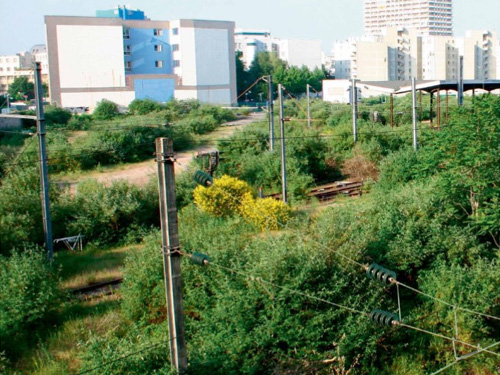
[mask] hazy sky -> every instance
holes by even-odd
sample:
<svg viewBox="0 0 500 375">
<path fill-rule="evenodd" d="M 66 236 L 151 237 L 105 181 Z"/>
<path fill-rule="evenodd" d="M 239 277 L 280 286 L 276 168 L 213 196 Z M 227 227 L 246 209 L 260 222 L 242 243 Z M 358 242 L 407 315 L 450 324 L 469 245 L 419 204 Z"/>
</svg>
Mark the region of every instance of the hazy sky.
<svg viewBox="0 0 500 375">
<path fill-rule="evenodd" d="M 329 52 L 334 41 L 344 39 L 350 36 L 361 36 L 363 29 L 363 0 L 252 0 L 248 1 L 232 0 L 127 0 L 120 1 L 110 0 L 0 0 L 0 55 L 11 54 L 28 49 L 36 44 L 45 43 L 44 15 L 94 16 L 97 9 L 110 9 L 119 4 L 125 4 L 144 11 L 151 20 L 171 20 L 181 18 L 207 19 L 235 21 L 238 27 L 270 30 L 274 37 L 322 40 L 324 52 Z M 454 31 L 456 36 L 463 36 L 466 29 L 484 29 L 495 30 L 500 37 L 500 0 L 454 0 Z"/>
</svg>

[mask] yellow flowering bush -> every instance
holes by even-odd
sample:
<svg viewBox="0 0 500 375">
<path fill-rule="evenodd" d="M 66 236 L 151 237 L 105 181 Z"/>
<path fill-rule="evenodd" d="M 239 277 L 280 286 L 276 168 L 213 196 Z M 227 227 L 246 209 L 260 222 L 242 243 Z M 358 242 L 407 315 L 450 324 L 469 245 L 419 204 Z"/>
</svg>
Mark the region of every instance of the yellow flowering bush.
<svg viewBox="0 0 500 375">
<path fill-rule="evenodd" d="M 243 217 L 249 221 L 259 226 L 263 230 L 277 230 L 287 222 L 291 213 L 291 209 L 282 201 L 278 201 L 272 198 L 266 198 L 262 199 L 245 199 L 241 209 Z"/>
<path fill-rule="evenodd" d="M 202 186 L 197 186 L 194 191 L 194 203 L 205 212 L 213 215 L 217 217 L 226 217 L 235 214 L 240 214 L 240 208 L 244 199 L 248 199 L 247 195 L 251 196 L 252 191 L 249 185 L 245 182 L 235 178 L 225 175 L 220 178 L 214 180 L 213 186 L 206 188 Z"/>
<path fill-rule="evenodd" d="M 277 201 L 273 198 L 255 199 L 252 194 L 252 190 L 247 183 L 236 178 L 225 175 L 220 178 L 214 180 L 214 185 L 208 188 L 199 185 L 194 191 L 194 203 L 205 212 L 218 217 L 225 217 L 233 215 L 240 215 L 248 221 L 258 226 L 263 230 L 276 230 L 288 221 L 291 211 L 289 207 L 281 201 Z"/>
</svg>

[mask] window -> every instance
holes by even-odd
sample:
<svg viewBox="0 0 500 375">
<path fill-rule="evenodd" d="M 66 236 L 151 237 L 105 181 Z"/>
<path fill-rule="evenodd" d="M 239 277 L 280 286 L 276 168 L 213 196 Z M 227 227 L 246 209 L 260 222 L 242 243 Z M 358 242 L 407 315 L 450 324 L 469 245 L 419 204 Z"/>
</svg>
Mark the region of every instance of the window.
<svg viewBox="0 0 500 375">
<path fill-rule="evenodd" d="M 126 71 L 130 71 L 132 68 L 132 62 L 128 61 L 126 62 L 125 63 L 125 69 Z"/>
<path fill-rule="evenodd" d="M 131 53 L 131 45 L 125 45 L 124 48 L 124 55 L 125 55 L 129 56 Z"/>
<path fill-rule="evenodd" d="M 163 30 L 161 29 L 153 29 L 153 32 L 154 36 L 162 36 L 163 34 Z"/>
<path fill-rule="evenodd" d="M 130 39 L 130 29 L 128 29 L 124 28 L 123 31 L 123 38 L 126 39 Z"/>
<path fill-rule="evenodd" d="M 174 35 L 178 35 L 178 28 L 173 28 L 172 31 L 173 36 Z"/>
<path fill-rule="evenodd" d="M 179 45 L 177 44 L 173 44 L 172 47 L 172 51 L 175 52 L 175 51 L 179 51 Z"/>
<path fill-rule="evenodd" d="M 180 61 L 178 60 L 173 60 L 173 67 L 180 67 Z"/>
<path fill-rule="evenodd" d="M 156 61 L 155 62 L 155 67 L 158 68 L 163 68 L 163 62 L 162 60 L 158 60 Z"/>
<path fill-rule="evenodd" d="M 157 52 L 162 52 L 163 48 L 163 46 L 159 44 L 158 45 L 154 45 L 154 51 Z"/>
</svg>

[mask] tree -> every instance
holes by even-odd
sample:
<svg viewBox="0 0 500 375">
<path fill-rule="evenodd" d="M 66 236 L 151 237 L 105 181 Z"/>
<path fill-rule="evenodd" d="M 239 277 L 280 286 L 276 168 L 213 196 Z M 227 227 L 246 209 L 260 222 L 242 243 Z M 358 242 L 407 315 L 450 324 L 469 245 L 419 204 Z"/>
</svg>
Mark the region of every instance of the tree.
<svg viewBox="0 0 500 375">
<path fill-rule="evenodd" d="M 34 83 L 29 81 L 27 77 L 18 77 L 14 79 L 13 84 L 9 85 L 8 92 L 9 95 L 17 100 L 25 100 L 27 95 L 27 99 L 32 99 L 35 97 L 34 88 Z"/>
<path fill-rule="evenodd" d="M 115 117 L 119 114 L 118 105 L 115 103 L 106 99 L 101 100 L 103 101 L 98 102 L 97 106 L 94 111 L 93 114 L 94 117 L 99 120 L 107 120 L 111 119 Z"/>
</svg>

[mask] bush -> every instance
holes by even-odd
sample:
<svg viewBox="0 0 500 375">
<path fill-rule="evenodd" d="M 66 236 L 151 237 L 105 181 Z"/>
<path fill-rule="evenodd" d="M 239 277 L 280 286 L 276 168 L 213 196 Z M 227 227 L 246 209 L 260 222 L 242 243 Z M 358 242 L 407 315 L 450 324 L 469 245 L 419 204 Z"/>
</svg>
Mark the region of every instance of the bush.
<svg viewBox="0 0 500 375">
<path fill-rule="evenodd" d="M 83 114 L 79 115 L 76 115 L 72 117 L 69 121 L 67 125 L 67 129 L 72 130 L 88 130 L 90 127 L 92 123 L 92 116 L 87 114 Z"/>
<path fill-rule="evenodd" d="M 59 107 L 53 106 L 45 106 L 45 118 L 47 126 L 52 126 L 53 127 L 60 126 L 66 126 L 72 117 L 71 112 L 65 109 Z"/>
<path fill-rule="evenodd" d="M 263 230 L 277 230 L 282 228 L 287 222 L 291 214 L 291 210 L 289 206 L 282 201 L 278 201 L 273 198 L 255 199 L 248 195 L 245 200 L 241 209 L 243 217 Z"/>
<path fill-rule="evenodd" d="M 156 190 L 151 186 L 145 189 L 141 189 L 123 182 L 117 182 L 108 187 L 92 179 L 78 183 L 77 188 L 77 193 L 75 197 L 65 196 L 65 201 L 61 203 L 61 218 L 68 233 L 75 234 L 81 233 L 89 241 L 93 240 L 102 243 L 114 243 L 124 239 L 129 231 L 135 231 L 139 228 L 148 228 L 158 224 L 158 200 Z"/>
<path fill-rule="evenodd" d="M 247 195 L 251 196 L 252 191 L 248 184 L 245 182 L 226 175 L 220 178 L 215 180 L 213 187 L 207 188 L 198 185 L 194 191 L 194 202 L 205 212 L 218 217 L 226 217 L 241 213 L 241 207 L 244 200 L 248 199 Z"/>
<path fill-rule="evenodd" d="M 130 103 L 129 108 L 129 109 L 132 114 L 145 115 L 150 113 L 159 111 L 163 109 L 163 106 L 159 103 L 151 99 L 135 99 Z"/>
<path fill-rule="evenodd" d="M 0 340 L 3 350 L 10 352 L 31 333 L 31 329 L 39 325 L 58 304 L 60 295 L 58 288 L 58 275 L 49 265 L 46 254 L 39 249 L 33 248 L 22 252 L 16 251 L 9 257 L 0 256 Z"/>
<path fill-rule="evenodd" d="M 118 116 L 119 112 L 118 105 L 115 103 L 106 99 L 104 99 L 99 102 L 98 102 L 96 107 L 92 115 L 94 119 L 101 120 L 108 120 L 112 119 L 117 116 Z"/>
</svg>

